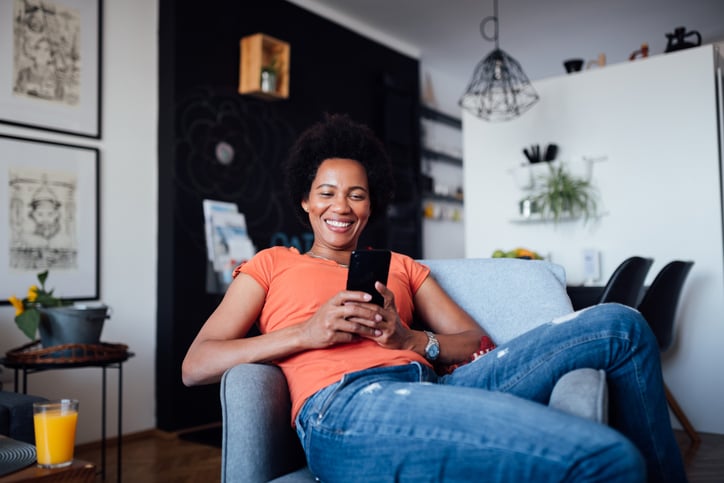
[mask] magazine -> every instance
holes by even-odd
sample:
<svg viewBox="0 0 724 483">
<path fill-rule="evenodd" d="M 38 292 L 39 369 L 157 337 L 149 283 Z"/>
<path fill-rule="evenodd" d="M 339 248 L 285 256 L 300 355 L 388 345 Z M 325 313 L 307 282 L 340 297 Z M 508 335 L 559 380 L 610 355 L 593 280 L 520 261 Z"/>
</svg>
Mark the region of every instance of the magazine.
<svg viewBox="0 0 724 483">
<path fill-rule="evenodd" d="M 215 213 L 238 213 L 238 206 L 234 203 L 211 200 L 205 199 L 207 200 L 203 200 L 203 207 L 205 227 L 205 236 L 207 248 L 207 252 L 208 260 L 212 262 L 214 261 L 212 226 L 212 215 Z"/>
<path fill-rule="evenodd" d="M 236 265 L 251 258 L 256 251 L 248 235 L 246 227 L 245 218 L 242 213 L 219 212 L 213 214 L 211 218 L 212 230 L 212 234 L 213 262 L 215 271 L 220 272 L 231 272 Z"/>
</svg>

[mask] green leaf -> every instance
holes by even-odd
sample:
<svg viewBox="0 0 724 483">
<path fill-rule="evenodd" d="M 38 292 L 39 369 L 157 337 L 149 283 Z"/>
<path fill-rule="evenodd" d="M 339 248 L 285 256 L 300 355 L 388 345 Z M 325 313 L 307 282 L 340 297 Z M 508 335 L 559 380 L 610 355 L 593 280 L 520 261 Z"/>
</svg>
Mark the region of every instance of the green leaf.
<svg viewBox="0 0 724 483">
<path fill-rule="evenodd" d="M 41 285 L 43 287 L 48 276 L 49 272 L 47 269 L 46 271 L 39 273 L 37 277 Z"/>
<path fill-rule="evenodd" d="M 14 318 L 18 327 L 30 340 L 35 340 L 35 335 L 37 331 L 40 320 L 40 315 L 38 311 L 34 309 L 29 309 Z"/>
<path fill-rule="evenodd" d="M 51 307 L 60 305 L 59 300 L 50 294 L 46 293 L 39 293 L 35 303 L 41 306 L 46 307 Z"/>
</svg>

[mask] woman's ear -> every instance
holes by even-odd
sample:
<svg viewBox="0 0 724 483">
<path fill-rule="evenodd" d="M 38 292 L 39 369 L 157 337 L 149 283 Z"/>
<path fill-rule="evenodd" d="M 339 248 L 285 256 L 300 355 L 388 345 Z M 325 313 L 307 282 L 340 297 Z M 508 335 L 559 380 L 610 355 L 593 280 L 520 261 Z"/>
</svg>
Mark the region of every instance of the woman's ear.
<svg viewBox="0 0 724 483">
<path fill-rule="evenodd" d="M 308 213 L 309 211 L 309 204 L 308 199 L 304 199 L 301 201 L 301 205 L 304 211 Z"/>
</svg>

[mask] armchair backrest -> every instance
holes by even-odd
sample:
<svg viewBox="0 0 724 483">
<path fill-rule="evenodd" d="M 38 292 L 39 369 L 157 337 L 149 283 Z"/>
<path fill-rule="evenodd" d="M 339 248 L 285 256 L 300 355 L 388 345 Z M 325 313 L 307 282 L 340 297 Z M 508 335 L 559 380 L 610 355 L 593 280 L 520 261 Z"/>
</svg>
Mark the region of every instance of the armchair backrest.
<svg viewBox="0 0 724 483">
<path fill-rule="evenodd" d="M 546 261 L 502 258 L 478 259 L 454 259 L 420 260 L 420 262 L 431 268 L 432 274 L 438 282 L 457 303 L 465 310 L 488 332 L 497 344 L 503 343 L 524 332 L 558 317 L 574 311 L 566 291 L 565 272 L 561 266 Z"/>
</svg>

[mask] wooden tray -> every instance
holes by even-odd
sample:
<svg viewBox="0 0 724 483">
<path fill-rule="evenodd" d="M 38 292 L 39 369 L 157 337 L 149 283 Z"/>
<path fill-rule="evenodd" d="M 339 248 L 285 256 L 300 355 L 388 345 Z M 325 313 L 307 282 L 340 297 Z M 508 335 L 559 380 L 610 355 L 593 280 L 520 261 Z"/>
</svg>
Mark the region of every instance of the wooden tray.
<svg viewBox="0 0 724 483">
<path fill-rule="evenodd" d="M 11 350 L 6 353 L 5 362 L 19 364 L 70 364 L 124 360 L 128 357 L 128 345 L 116 343 L 82 344 L 66 344 L 43 348 L 40 344 L 40 340 L 35 341 Z"/>
</svg>

